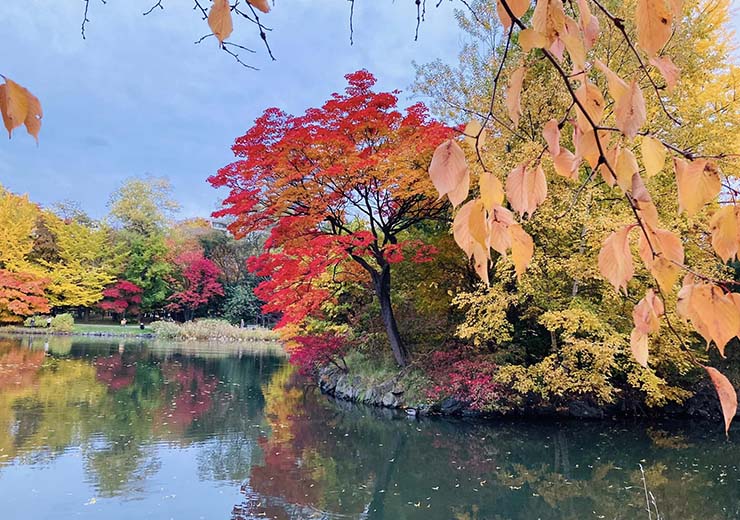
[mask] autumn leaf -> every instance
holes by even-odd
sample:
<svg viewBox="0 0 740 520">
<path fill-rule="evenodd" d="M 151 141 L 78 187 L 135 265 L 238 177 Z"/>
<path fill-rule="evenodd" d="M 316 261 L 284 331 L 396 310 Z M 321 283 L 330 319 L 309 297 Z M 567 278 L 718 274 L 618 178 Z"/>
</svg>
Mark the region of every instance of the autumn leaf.
<svg viewBox="0 0 740 520">
<path fill-rule="evenodd" d="M 507 0 L 507 4 L 512 13 L 515 17 L 520 18 L 526 13 L 530 5 L 530 0 Z M 511 18 L 502 4 L 500 0 L 498 0 L 496 8 L 497 13 L 505 31 L 508 31 L 512 24 Z"/>
<path fill-rule="evenodd" d="M 654 56 L 661 50 L 671 37 L 672 28 L 673 14 L 666 0 L 637 0 L 635 15 L 635 20 L 637 28 L 638 43 L 643 50 L 650 56 Z"/>
<path fill-rule="evenodd" d="M 506 196 L 512 208 L 518 213 L 523 216 L 527 214 L 531 215 L 541 203 L 545 200 L 547 193 L 547 186 L 544 172 L 539 162 L 533 169 L 523 163 L 509 173 L 506 182 Z"/>
<path fill-rule="evenodd" d="M 666 150 L 662 143 L 656 138 L 648 136 L 644 136 L 641 140 L 641 148 L 642 160 L 645 170 L 646 178 L 650 179 L 652 177 L 658 174 L 664 167 L 666 156 Z"/>
<path fill-rule="evenodd" d="M 511 247 L 512 261 L 514 264 L 517 278 L 520 278 L 530 264 L 533 255 L 534 247 L 533 241 L 530 235 L 518 224 L 513 224 L 508 227 L 509 234 L 511 241 Z"/>
<path fill-rule="evenodd" d="M 721 190 L 721 179 L 715 164 L 704 159 L 689 161 L 679 158 L 674 158 L 674 162 L 678 189 L 679 212 L 685 212 L 690 217 L 697 213 L 704 205 L 716 199 Z"/>
<path fill-rule="evenodd" d="M 480 229 L 486 227 L 484 209 L 481 201 L 476 199 L 468 201 L 458 211 L 453 221 L 453 236 L 457 244 L 466 254 L 469 259 L 473 254 L 476 242 L 483 247 L 486 247 L 485 242 L 486 236 L 485 232 L 481 234 Z M 481 236 L 484 243 L 480 243 Z"/>
<path fill-rule="evenodd" d="M 604 242 L 598 256 L 598 265 L 601 273 L 615 288 L 618 292 L 622 288 L 626 294 L 627 284 L 632 278 L 634 274 L 634 267 L 629 245 L 629 233 L 634 225 L 627 225 L 609 235 Z"/>
<path fill-rule="evenodd" d="M 429 173 L 432 181 L 439 194 L 439 199 L 457 188 L 463 181 L 468 172 L 468 168 L 464 152 L 454 140 L 450 139 L 442 143 L 435 149 L 429 169 Z"/>
<path fill-rule="evenodd" d="M 494 206 L 500 206 L 504 200 L 504 192 L 502 183 L 496 176 L 490 173 L 485 172 L 480 175 L 479 180 L 480 197 L 486 210 L 491 211 Z"/>
<path fill-rule="evenodd" d="M 486 131 L 477 120 L 473 119 L 466 126 L 464 130 L 464 141 L 474 150 L 480 152 L 485 142 L 487 135 Z"/>
<path fill-rule="evenodd" d="M 660 326 L 660 317 L 664 315 L 665 309 L 663 304 L 659 297 L 655 295 L 654 290 L 649 288 L 644 298 L 639 301 L 637 305 L 633 308 L 633 321 L 636 329 L 645 334 L 658 333 Z"/>
<path fill-rule="evenodd" d="M 719 398 L 725 424 L 725 433 L 728 434 L 730 426 L 734 418 L 737 414 L 738 400 L 737 393 L 727 377 L 713 367 L 703 366 L 710 378 Z"/>
<path fill-rule="evenodd" d="M 537 32 L 543 35 L 547 40 L 548 44 L 552 45 L 564 31 L 565 15 L 562 0 L 537 0 L 532 19 L 532 28 Z"/>
<path fill-rule="evenodd" d="M 230 6 L 227 0 L 214 0 L 208 16 L 208 24 L 214 34 L 221 44 L 230 36 L 233 31 L 233 25 Z M 249 2 L 257 7 L 256 3 L 263 3 L 261 2 Z M 269 11 L 269 6 L 266 7 Z"/>
<path fill-rule="evenodd" d="M 523 29 L 519 34 L 519 43 L 524 51 L 527 52 L 534 48 L 545 48 L 548 44 L 547 37 L 531 28 Z"/>
<path fill-rule="evenodd" d="M 717 254 L 725 263 L 737 255 L 738 249 L 738 216 L 736 206 L 732 205 L 728 205 L 717 210 L 712 217 L 710 223 L 710 228 L 712 235 L 712 246 Z"/>
<path fill-rule="evenodd" d="M 509 117 L 513 122 L 515 127 L 517 127 L 522 113 L 521 104 L 521 93 L 524 76 L 526 72 L 526 67 L 520 67 L 511 73 L 509 86 L 506 97 L 506 105 Z"/>
<path fill-rule="evenodd" d="M 630 343 L 631 351 L 636 361 L 645 368 L 648 368 L 648 335 L 634 327 L 630 335 Z"/>
<path fill-rule="evenodd" d="M 507 250 L 511 248 L 511 238 L 508 231 L 508 227 L 515 223 L 513 215 L 509 210 L 501 206 L 494 206 L 489 212 L 489 246 L 506 258 Z"/>
<path fill-rule="evenodd" d="M 476 273 L 486 286 L 490 285 L 488 269 L 489 256 L 487 247 L 484 247 L 477 243 L 473 243 L 473 260 L 474 268 Z"/>
<path fill-rule="evenodd" d="M 628 139 L 633 139 L 646 120 L 646 107 L 644 98 L 641 90 L 636 80 L 633 79 L 630 83 L 627 92 L 618 99 L 615 99 L 614 113 L 616 125 Z"/>
<path fill-rule="evenodd" d="M 560 37 L 572 61 L 574 70 L 579 71 L 585 70 L 586 49 L 582 38 L 581 29 L 575 21 L 569 17 L 565 16 L 564 30 Z"/>
<path fill-rule="evenodd" d="M 596 41 L 597 41 L 600 30 L 598 18 L 592 14 L 587 0 L 578 0 L 579 14 L 579 24 L 584 36 L 584 43 L 587 51 L 592 48 Z"/>
<path fill-rule="evenodd" d="M 606 145 L 608 137 L 605 131 L 599 131 L 598 134 L 591 129 L 582 132 L 578 126 L 574 126 L 574 135 L 573 140 L 576 148 L 575 153 L 576 157 L 580 157 L 584 160 L 593 168 L 597 166 L 600 155 L 598 144 L 596 140 L 597 134 L 602 147 Z"/>
<path fill-rule="evenodd" d="M 458 185 L 458 186 L 447 194 L 450 201 L 454 208 L 458 206 L 467 199 L 469 193 L 470 179 L 470 175 L 467 169 L 462 181 Z"/>
<path fill-rule="evenodd" d="M 597 125 L 601 122 L 605 108 L 605 104 L 602 92 L 596 85 L 586 79 L 579 88 L 575 91 L 576 97 L 585 110 L 593 123 Z M 586 116 L 579 106 L 576 106 L 577 122 L 579 128 L 585 133 L 594 129 Z"/>
<path fill-rule="evenodd" d="M 632 202 L 642 221 L 654 229 L 659 226 L 657 209 L 639 173 L 634 173 L 632 180 L 632 187 L 631 194 Z"/>
<path fill-rule="evenodd" d="M 555 119 L 551 119 L 543 126 L 543 136 L 547 144 L 549 152 L 553 158 L 560 154 L 560 140 L 561 136 L 558 121 Z"/>
<path fill-rule="evenodd" d="M 670 231 L 659 229 L 652 229 L 649 225 L 645 225 L 650 239 L 647 239 L 642 228 L 640 230 L 638 245 L 638 252 L 644 264 L 654 277 L 663 291 L 670 292 L 680 276 L 680 267 L 684 260 L 684 250 L 680 238 Z"/>
<path fill-rule="evenodd" d="M 690 320 L 695 330 L 701 334 L 707 343 L 714 341 L 722 357 L 724 356 L 725 345 L 740 332 L 740 311 L 731 293 L 725 294 L 721 288 L 715 285 L 706 283 L 697 283 L 690 277 L 685 278 L 683 288 L 679 291 L 676 309 L 679 315 Z"/>
<path fill-rule="evenodd" d="M 553 158 L 553 165 L 555 170 L 558 175 L 565 177 L 571 180 L 578 180 L 579 176 L 578 173 L 578 169 L 581 159 L 577 157 L 568 149 L 561 147 L 558 155 Z"/>
<path fill-rule="evenodd" d="M 627 83 L 600 60 L 596 59 L 594 62 L 597 68 L 603 72 L 607 79 L 607 89 L 612 98 L 616 101 L 620 99 L 629 92 L 629 87 Z"/>
<path fill-rule="evenodd" d="M 247 0 L 247 2 L 257 9 L 263 12 L 264 13 L 269 13 L 270 11 L 270 6 L 268 2 L 268 0 Z"/>
<path fill-rule="evenodd" d="M 632 191 L 632 180 L 634 175 L 639 173 L 639 168 L 637 160 L 631 150 L 625 147 L 620 149 L 616 157 L 615 172 L 617 176 L 617 183 L 625 193 Z"/>
<path fill-rule="evenodd" d="M 680 76 L 680 70 L 673 62 L 669 56 L 663 56 L 659 57 L 650 57 L 649 63 L 658 69 L 665 81 L 668 92 L 672 91 L 677 83 Z"/>
</svg>

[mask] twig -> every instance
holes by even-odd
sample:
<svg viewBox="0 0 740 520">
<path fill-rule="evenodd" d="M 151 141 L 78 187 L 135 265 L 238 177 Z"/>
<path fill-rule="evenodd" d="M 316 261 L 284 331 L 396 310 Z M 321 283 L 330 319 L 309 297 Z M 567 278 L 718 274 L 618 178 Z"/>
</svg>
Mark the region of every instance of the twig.
<svg viewBox="0 0 740 520">
<path fill-rule="evenodd" d="M 159 7 L 162 11 L 164 8 L 162 4 L 162 0 L 158 0 L 156 4 L 155 4 L 147 11 L 143 13 L 144 16 L 148 15 L 153 12 L 155 8 Z"/>
</svg>

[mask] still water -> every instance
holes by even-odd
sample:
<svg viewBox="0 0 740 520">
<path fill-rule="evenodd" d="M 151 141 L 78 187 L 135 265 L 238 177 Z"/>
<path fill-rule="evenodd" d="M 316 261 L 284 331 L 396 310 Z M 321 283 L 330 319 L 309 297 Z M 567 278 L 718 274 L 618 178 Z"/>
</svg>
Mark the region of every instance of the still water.
<svg viewBox="0 0 740 520">
<path fill-rule="evenodd" d="M 280 354 L 267 348 L 240 351 L 230 346 L 181 346 L 156 343 L 105 341 L 63 337 L 49 339 L 0 337 L 0 520 L 31 519 L 311 519 L 648 519 L 640 464 L 644 469 L 647 487 L 662 519 L 740 519 L 740 450 L 737 433 L 727 442 L 716 424 L 653 425 L 600 422 L 510 422 L 491 424 L 440 419 L 422 421 L 331 401 L 301 384 Z"/>
</svg>

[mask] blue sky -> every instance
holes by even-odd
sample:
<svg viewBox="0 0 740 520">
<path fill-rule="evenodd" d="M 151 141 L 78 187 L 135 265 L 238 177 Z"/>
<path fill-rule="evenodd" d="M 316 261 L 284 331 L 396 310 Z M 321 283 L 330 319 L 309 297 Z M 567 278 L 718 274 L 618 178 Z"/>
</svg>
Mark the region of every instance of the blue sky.
<svg viewBox="0 0 740 520">
<path fill-rule="evenodd" d="M 0 13 L 4 33 L 0 72 L 30 89 L 43 103 L 44 117 L 39 146 L 20 128 L 10 141 L 0 138 L 0 184 L 17 193 L 28 193 L 31 199 L 46 206 L 63 199 L 78 200 L 95 218 L 104 216 L 109 195 L 126 177 L 149 174 L 169 177 L 184 217 L 208 215 L 216 206 L 220 196 L 204 179 L 232 160 L 230 145 L 266 107 L 277 106 L 295 114 L 324 101 L 330 93 L 344 88 L 343 74 L 365 67 L 378 76 L 381 89 L 407 88 L 415 78 L 411 61 L 453 60 L 459 50 L 461 35 L 452 15 L 453 4 L 446 0 L 436 9 L 434 0 L 428 1 L 427 21 L 421 25 L 419 41 L 414 43 L 416 11 L 412 0 L 356 0 L 354 45 L 350 47 L 348 25 L 349 3 L 343 0 L 283 0 L 262 20 L 273 29 L 269 37 L 277 62 L 270 62 L 251 24 L 238 20 L 231 40 L 258 50 L 253 56 L 241 51 L 239 56 L 262 70 L 246 70 L 218 48 L 213 37 L 196 46 L 192 42 L 209 32 L 206 23 L 192 9 L 192 0 L 163 0 L 165 10 L 141 16 L 157 0 L 91 0 L 85 41 L 80 33 L 84 4 L 81 0 L 1 0 Z"/>
</svg>

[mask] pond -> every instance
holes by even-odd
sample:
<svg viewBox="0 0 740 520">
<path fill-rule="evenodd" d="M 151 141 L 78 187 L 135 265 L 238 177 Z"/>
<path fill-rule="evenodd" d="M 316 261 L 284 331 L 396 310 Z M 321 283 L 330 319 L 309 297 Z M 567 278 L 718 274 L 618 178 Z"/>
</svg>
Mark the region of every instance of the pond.
<svg viewBox="0 0 740 520">
<path fill-rule="evenodd" d="M 185 346 L 152 342 L 95 340 L 67 337 L 0 337 L 0 519 L 13 519 L 275 519 L 336 518 L 371 519 L 657 519 L 654 506 L 648 517 L 642 466 L 649 495 L 663 519 L 740 519 L 740 450 L 736 433 L 727 441 L 718 425 L 711 423 L 673 425 L 612 422 L 482 422 L 442 419 L 420 419 L 331 401 L 300 382 L 283 357 L 272 350 L 207 345 Z"/>
</svg>

